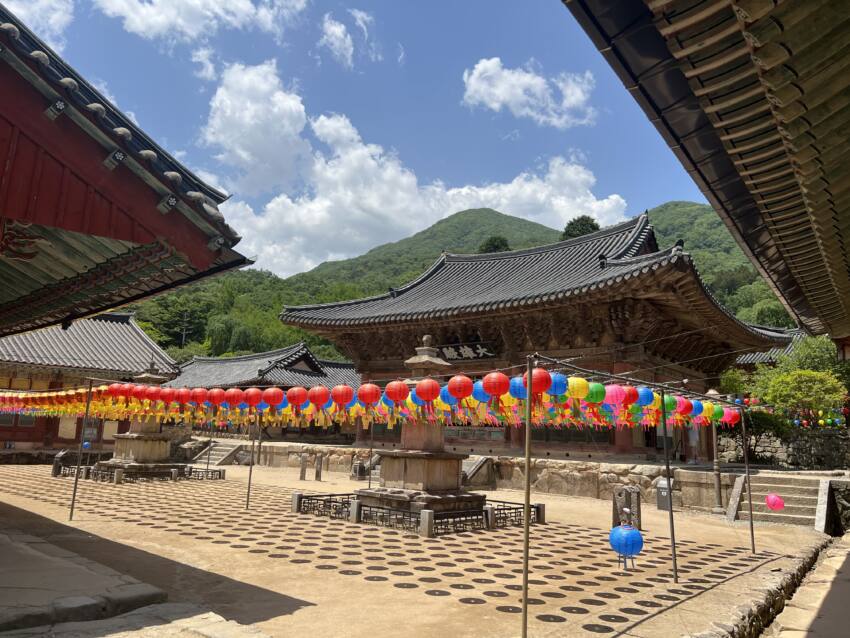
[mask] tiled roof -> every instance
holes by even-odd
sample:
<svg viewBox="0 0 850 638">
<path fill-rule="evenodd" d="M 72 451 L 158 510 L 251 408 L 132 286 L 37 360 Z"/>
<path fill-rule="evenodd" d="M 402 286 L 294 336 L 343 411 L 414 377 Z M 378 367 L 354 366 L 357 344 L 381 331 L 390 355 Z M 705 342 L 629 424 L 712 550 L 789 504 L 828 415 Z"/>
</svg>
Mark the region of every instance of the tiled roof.
<svg viewBox="0 0 850 638">
<path fill-rule="evenodd" d="M 613 263 L 647 253 L 658 254 L 654 234 L 646 216 L 642 215 L 628 221 L 582 237 L 536 248 L 481 255 L 444 254 L 418 279 L 400 288 L 379 296 L 344 302 L 317 305 L 286 307 L 281 316 L 283 322 L 308 327 L 355 325 L 425 319 L 518 307 L 562 297 L 572 292 L 603 285 L 608 280 L 640 267 L 627 261 L 622 265 Z M 609 264 L 604 268 L 600 267 L 600 256 L 604 256 Z"/>
<path fill-rule="evenodd" d="M 8 45 L 22 59 L 37 62 L 27 68 L 35 70 L 36 80 L 23 69 L 25 76 L 43 92 L 58 97 L 50 108 L 72 116 L 71 109 L 85 115 L 83 119 L 73 118 L 82 128 L 88 129 L 92 122 L 99 136 L 107 136 L 113 147 L 129 153 L 139 166 L 150 172 L 162 185 L 189 205 L 197 221 L 216 229 L 226 240 L 226 244 L 231 246 L 238 242 L 238 234 L 225 223 L 224 218 L 216 206 L 226 200 L 227 196 L 203 181 L 144 133 L 138 125 L 118 109 L 6 8 L 0 3 L 0 45 Z M 48 87 L 38 86 L 38 82 L 46 83 Z M 93 135 L 94 129 L 86 131 Z"/>
<path fill-rule="evenodd" d="M 228 358 L 196 357 L 182 365 L 178 376 L 166 385 L 173 387 L 224 387 L 254 385 L 309 386 L 320 384 L 330 387 L 343 384 L 359 387 L 360 377 L 351 364 L 318 360 L 304 343 L 299 343 L 277 350 Z"/>
<path fill-rule="evenodd" d="M 177 365 L 161 348 L 147 336 L 135 322 L 131 313 L 108 313 L 94 317 L 75 321 L 66 329 L 55 326 L 0 338 L 0 365 L 11 364 L 77 370 L 102 374 L 107 379 L 125 379 L 146 371 L 152 363 L 159 374 L 171 376 L 177 372 Z"/>
<path fill-rule="evenodd" d="M 742 354 L 736 359 L 735 364 L 739 366 L 752 366 L 758 364 L 775 364 L 780 356 L 790 354 L 804 336 L 805 332 L 797 328 L 791 329 L 780 329 L 764 328 L 764 330 L 769 330 L 781 334 L 790 339 L 786 345 L 773 348 L 766 351 Z"/>
</svg>

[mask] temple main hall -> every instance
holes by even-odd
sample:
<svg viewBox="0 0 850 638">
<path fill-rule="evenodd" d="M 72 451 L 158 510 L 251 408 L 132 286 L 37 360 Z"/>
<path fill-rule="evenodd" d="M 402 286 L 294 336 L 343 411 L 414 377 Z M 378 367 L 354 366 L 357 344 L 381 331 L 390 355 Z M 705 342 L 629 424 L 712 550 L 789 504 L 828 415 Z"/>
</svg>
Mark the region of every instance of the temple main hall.
<svg viewBox="0 0 850 638">
<path fill-rule="evenodd" d="M 733 316 L 710 293 L 681 243 L 660 250 L 648 217 L 643 215 L 585 236 L 545 246 L 500 253 L 470 255 L 445 253 L 416 280 L 378 296 L 335 303 L 286 307 L 281 314 L 282 322 L 309 330 L 330 340 L 352 360 L 365 381 L 380 383 L 410 375 L 404 364 L 425 335 L 430 335 L 442 358 L 453 365 L 446 372 L 477 376 L 494 369 L 509 369 L 508 374 L 519 374 L 528 354 L 537 352 L 589 369 L 617 373 L 648 381 L 684 382 L 692 390 L 705 391 L 714 386 L 721 372 L 744 353 L 763 351 L 786 344 L 789 338 L 783 331 L 744 323 Z M 589 446 L 621 452 L 655 450 L 657 433 L 639 430 L 618 432 L 543 428 L 534 438 L 551 445 Z M 511 432 L 486 432 L 488 446 L 519 446 L 522 428 L 508 428 Z M 457 427 L 446 435 L 461 442 L 480 438 L 486 429 Z"/>
</svg>

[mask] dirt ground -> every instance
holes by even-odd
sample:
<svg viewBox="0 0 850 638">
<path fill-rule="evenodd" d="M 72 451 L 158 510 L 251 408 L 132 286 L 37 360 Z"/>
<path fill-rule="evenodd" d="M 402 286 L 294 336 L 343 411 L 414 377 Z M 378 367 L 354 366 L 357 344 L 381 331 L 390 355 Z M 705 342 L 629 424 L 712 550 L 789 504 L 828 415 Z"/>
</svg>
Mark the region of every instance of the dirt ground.
<svg viewBox="0 0 850 638">
<path fill-rule="evenodd" d="M 519 636 L 522 538 L 521 527 L 453 534 L 426 540 L 402 531 L 290 513 L 292 491 L 343 493 L 364 486 L 340 474 L 325 473 L 324 482 L 297 481 L 297 469 L 255 467 L 250 508 L 245 510 L 247 468 L 227 467 L 228 481 L 155 482 L 115 485 L 81 481 L 75 521 L 67 521 L 73 478 L 51 478 L 48 466 L 0 466 L 0 514 L 3 527 L 20 529 L 168 591 L 170 601 L 197 603 L 229 620 L 254 625 L 274 637 L 306 633 L 318 636 Z M 634 570 L 623 572 L 606 541 L 611 522 L 611 503 L 598 500 L 534 494 L 533 501 L 546 503 L 548 523 L 532 527 L 530 610 L 530 636 L 672 636 L 703 631 L 763 585 L 763 574 L 790 564 L 787 554 L 822 538 L 811 529 L 761 524 L 756 528 L 757 554 L 750 554 L 748 526 L 706 516 L 676 511 L 680 583 L 672 583 L 667 515 L 648 503 L 643 510 L 645 546 Z M 487 494 L 494 499 L 521 501 L 521 493 L 502 490 Z"/>
</svg>

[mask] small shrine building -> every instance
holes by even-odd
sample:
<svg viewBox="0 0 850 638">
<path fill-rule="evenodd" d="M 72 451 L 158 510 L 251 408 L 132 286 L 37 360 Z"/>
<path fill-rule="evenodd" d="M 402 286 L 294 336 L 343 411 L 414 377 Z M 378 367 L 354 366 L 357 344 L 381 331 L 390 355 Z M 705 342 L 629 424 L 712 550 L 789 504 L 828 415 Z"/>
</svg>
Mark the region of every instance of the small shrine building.
<svg viewBox="0 0 850 638">
<path fill-rule="evenodd" d="M 660 251 L 647 216 L 643 215 L 582 237 L 545 246 L 493 254 L 444 254 L 415 281 L 381 295 L 345 302 L 286 307 L 281 315 L 282 322 L 307 329 L 332 341 L 353 362 L 365 381 L 381 383 L 408 376 L 404 363 L 425 334 L 431 335 L 442 357 L 454 365 L 451 372 L 479 376 L 490 370 L 512 368 L 507 374 L 521 374 L 529 352 L 567 360 L 583 368 L 625 374 L 641 380 L 678 383 L 687 378 L 690 389 L 705 392 L 740 354 L 785 346 L 790 339 L 783 331 L 749 325 L 736 318 L 710 294 L 682 243 Z M 535 438 L 550 445 L 589 446 L 598 451 L 639 452 L 656 447 L 656 432 L 640 430 L 601 431 L 568 429 L 535 431 Z M 519 447 L 523 429 L 455 428 L 446 435 L 461 442 L 485 439 L 488 447 Z"/>
</svg>

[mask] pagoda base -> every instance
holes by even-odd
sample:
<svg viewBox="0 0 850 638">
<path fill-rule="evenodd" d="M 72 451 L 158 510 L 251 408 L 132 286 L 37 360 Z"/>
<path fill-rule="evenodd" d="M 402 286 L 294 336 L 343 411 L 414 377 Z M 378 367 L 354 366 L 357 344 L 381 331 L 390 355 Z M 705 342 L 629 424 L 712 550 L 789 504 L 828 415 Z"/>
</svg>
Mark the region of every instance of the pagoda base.
<svg viewBox="0 0 850 638">
<path fill-rule="evenodd" d="M 130 432 L 115 435 L 115 449 L 113 457 L 107 461 L 98 462 L 94 467 L 98 470 L 113 471 L 117 469 L 123 470 L 125 476 L 169 476 L 172 470 L 178 470 L 181 475 L 185 473 L 186 463 L 169 461 L 171 440 L 170 436 L 154 432 Z"/>
<path fill-rule="evenodd" d="M 376 487 L 355 490 L 354 493 L 363 506 L 387 508 L 392 510 L 418 513 L 422 510 L 432 510 L 436 512 L 479 511 L 483 509 L 487 496 L 462 490 L 439 493 L 397 488 Z"/>
</svg>

